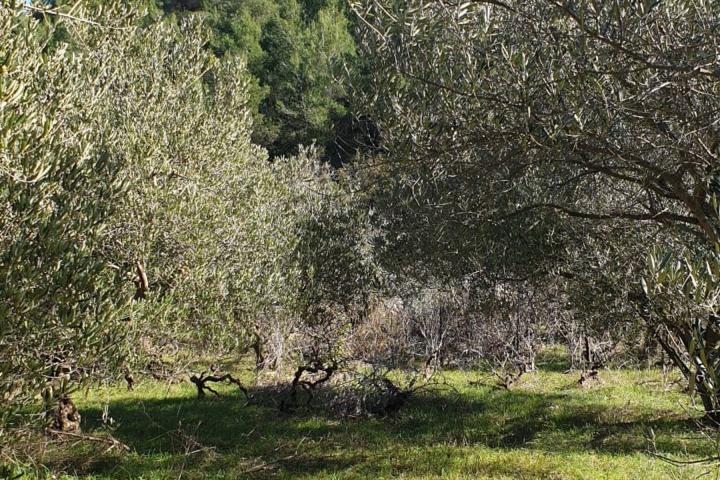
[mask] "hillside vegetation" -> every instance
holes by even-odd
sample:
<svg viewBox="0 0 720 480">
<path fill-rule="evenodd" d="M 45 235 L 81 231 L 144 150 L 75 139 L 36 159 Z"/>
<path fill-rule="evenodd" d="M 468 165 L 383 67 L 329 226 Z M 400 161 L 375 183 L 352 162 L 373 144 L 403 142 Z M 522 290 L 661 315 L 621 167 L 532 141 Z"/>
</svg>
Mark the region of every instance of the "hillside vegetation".
<svg viewBox="0 0 720 480">
<path fill-rule="evenodd" d="M 0 0 L 0 477 L 166 478 L 323 477 L 660 478 L 718 474 L 720 396 L 720 3 L 709 0 L 480 0 L 467 3 L 438 0 L 55 0 Z"/>
</svg>

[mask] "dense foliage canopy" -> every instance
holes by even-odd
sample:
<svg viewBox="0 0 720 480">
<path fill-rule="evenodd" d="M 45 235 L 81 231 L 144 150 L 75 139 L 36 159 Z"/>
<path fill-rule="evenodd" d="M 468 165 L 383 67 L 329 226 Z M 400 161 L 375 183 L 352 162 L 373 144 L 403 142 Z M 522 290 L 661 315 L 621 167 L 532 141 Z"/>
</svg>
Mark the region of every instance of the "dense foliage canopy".
<svg viewBox="0 0 720 480">
<path fill-rule="evenodd" d="M 717 392 L 717 283 L 720 213 L 718 208 L 720 76 L 720 11 L 717 3 L 702 1 L 634 2 L 617 0 L 609 2 L 564 2 L 560 1 L 447 3 L 443 2 L 359 2 L 353 6 L 362 18 L 360 44 L 371 69 L 372 114 L 379 124 L 394 163 L 377 169 L 392 172 L 391 181 L 397 191 L 387 202 L 398 226 L 421 224 L 435 235 L 411 238 L 400 247 L 406 253 L 442 250 L 458 252 L 460 271 L 519 278 L 531 271 L 542 278 L 553 272 L 566 280 L 571 293 L 582 298 L 580 316 L 592 313 L 590 306 L 605 307 L 605 316 L 617 317 L 619 309 L 645 321 L 653 329 L 669 329 L 680 347 L 668 349 L 684 372 L 707 392 Z M 709 403 L 703 392 L 707 410 L 716 410 L 717 399 Z"/>
</svg>

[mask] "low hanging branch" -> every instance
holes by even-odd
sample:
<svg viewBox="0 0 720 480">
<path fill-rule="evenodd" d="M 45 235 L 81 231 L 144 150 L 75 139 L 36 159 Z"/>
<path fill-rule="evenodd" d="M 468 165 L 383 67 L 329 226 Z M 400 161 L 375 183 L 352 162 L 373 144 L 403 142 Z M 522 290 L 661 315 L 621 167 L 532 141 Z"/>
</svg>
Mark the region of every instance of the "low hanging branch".
<svg viewBox="0 0 720 480">
<path fill-rule="evenodd" d="M 197 387 L 198 398 L 204 398 L 206 395 L 205 390 L 209 391 L 219 398 L 219 393 L 207 384 L 209 382 L 226 382 L 234 384 L 242 391 L 248 401 L 251 399 L 248 391 L 238 379 L 234 378 L 231 374 L 217 375 L 206 375 L 207 372 L 203 372 L 199 375 L 194 375 L 190 376 L 190 381 Z"/>
</svg>

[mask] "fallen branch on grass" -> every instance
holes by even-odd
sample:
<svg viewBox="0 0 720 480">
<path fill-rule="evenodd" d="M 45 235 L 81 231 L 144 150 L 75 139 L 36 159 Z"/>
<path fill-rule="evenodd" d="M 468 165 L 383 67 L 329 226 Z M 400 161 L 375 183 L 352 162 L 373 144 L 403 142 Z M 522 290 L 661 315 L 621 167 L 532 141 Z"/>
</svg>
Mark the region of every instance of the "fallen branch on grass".
<svg viewBox="0 0 720 480">
<path fill-rule="evenodd" d="M 279 463 L 297 458 L 300 454 L 300 448 L 305 442 L 309 437 L 304 436 L 297 445 L 295 449 L 294 453 L 281 458 L 276 459 L 271 461 L 265 462 L 240 472 L 240 475 L 244 475 L 261 471 L 271 467 Z M 276 451 L 279 450 L 280 446 L 274 450 Z"/>
<path fill-rule="evenodd" d="M 206 396 L 205 391 L 209 391 L 219 398 L 219 393 L 207 384 L 209 382 L 228 382 L 236 385 L 243 393 L 248 401 L 250 400 L 250 396 L 248 390 L 243 386 L 241 382 L 230 374 L 218 375 L 206 375 L 207 372 L 202 372 L 199 376 L 194 374 L 190 376 L 190 381 L 197 387 L 198 398 L 202 398 Z"/>
<path fill-rule="evenodd" d="M 679 460 L 664 456 L 653 452 L 649 452 L 651 456 L 652 456 L 670 464 L 677 467 L 684 466 L 696 465 L 707 464 L 715 464 L 720 463 L 720 456 L 707 457 L 705 458 L 694 460 Z"/>
<path fill-rule="evenodd" d="M 264 470 L 271 467 L 276 464 L 296 458 L 298 456 L 297 453 L 290 455 L 272 461 L 266 462 L 239 472 L 240 475 L 245 475 L 251 473 L 253 473 Z"/>
<path fill-rule="evenodd" d="M 61 437 L 65 437 L 79 440 L 80 441 L 87 441 L 106 444 L 109 446 L 105 452 L 115 448 L 126 451 L 131 451 L 130 447 L 122 442 L 112 437 L 99 437 L 75 432 L 56 430 L 58 429 L 49 428 L 45 431 L 50 435 Z"/>
<path fill-rule="evenodd" d="M 424 380 L 426 372 L 418 372 L 403 384 L 396 383 L 389 378 L 387 370 L 371 365 L 369 370 L 356 370 L 348 374 L 348 380 L 337 390 L 330 403 L 331 410 L 343 417 L 351 417 L 374 416 L 384 417 L 392 415 L 405 407 L 415 393 L 419 391 L 441 386 L 442 382 Z"/>
</svg>

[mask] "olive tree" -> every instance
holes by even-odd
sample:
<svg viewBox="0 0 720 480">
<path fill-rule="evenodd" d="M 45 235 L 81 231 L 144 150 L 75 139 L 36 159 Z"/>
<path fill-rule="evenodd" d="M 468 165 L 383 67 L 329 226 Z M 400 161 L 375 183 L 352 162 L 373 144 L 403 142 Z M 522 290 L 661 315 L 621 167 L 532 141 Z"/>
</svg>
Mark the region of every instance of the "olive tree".
<svg viewBox="0 0 720 480">
<path fill-rule="evenodd" d="M 5 426 L 19 424 L 28 417 L 19 417 L 20 410 L 35 402 L 41 392 L 51 397 L 54 389 L 65 389 L 67 381 L 90 377 L 96 369 L 111 368 L 119 361 L 124 333 L 120 319 L 129 299 L 117 294 L 118 278 L 99 253 L 116 205 L 125 190 L 122 175 L 123 159 L 109 153 L 109 146 L 120 139 L 115 131 L 98 133 L 87 125 L 102 113 L 96 106 L 103 94 L 101 86 L 91 89 L 78 88 L 87 84 L 86 52 L 74 51 L 66 45 L 48 49 L 46 32 L 13 1 L 0 2 L 0 196 L 0 266 L 2 298 L 0 302 L 0 437 Z M 107 43 L 118 38 L 124 26 L 120 22 L 113 24 Z M 110 69 L 117 66 L 121 58 L 108 59 Z"/>
<path fill-rule="evenodd" d="M 286 194 L 261 149 L 251 146 L 245 68 L 240 60 L 217 61 L 204 50 L 203 25 L 191 20 L 177 27 L 165 22 L 141 26 L 142 13 L 120 8 L 119 1 L 102 9 L 40 10 L 53 20 L 42 24 L 13 2 L 2 3 L 3 38 L 2 114 L 2 252 L 0 269 L 5 279 L 2 307 L 2 367 L 3 415 L 14 415 L 15 409 L 34 403 L 41 391 L 49 401 L 56 389 L 66 394 L 83 379 L 99 379 L 115 373 L 122 364 L 142 357 L 156 345 L 185 341 L 190 348 L 238 346 L 248 336 L 232 312 L 239 299 L 235 293 L 237 266 L 248 258 L 238 254 L 253 238 L 264 238 L 252 228 L 263 221 L 263 201 Z M 283 216 L 279 211 L 269 219 L 276 222 Z"/>
<path fill-rule="evenodd" d="M 350 189 L 350 184 L 319 162 L 316 151 L 308 148 L 295 157 L 268 160 L 267 152 L 249 142 L 252 128 L 248 105 L 250 85 L 243 61 L 228 56 L 220 61 L 204 48 L 207 33 L 200 19 L 189 16 L 178 23 L 160 22 L 138 30 L 132 41 L 115 46 L 115 55 L 127 59 L 102 106 L 105 113 L 95 128 L 120 130 L 122 140 L 115 144 L 114 154 L 127 159 L 124 176 L 130 185 L 106 238 L 104 254 L 125 279 L 126 293 L 134 297 L 130 326 L 136 347 L 128 350 L 144 363 L 148 353 L 161 358 L 165 345 L 192 355 L 254 348 L 261 366 L 273 332 L 283 341 L 304 336 L 297 333 L 315 322 L 318 308 L 350 309 L 360 301 L 368 269 L 363 240 L 363 211 Z M 298 348 L 291 347 L 275 354 L 281 358 Z M 101 65 L 103 55 L 100 51 L 92 57 Z M 92 43 L 91 31 L 82 43 Z"/>
<path fill-rule="evenodd" d="M 353 191 L 349 179 L 319 160 L 314 151 L 310 150 L 290 159 L 284 159 L 275 167 L 276 177 L 287 193 L 280 197 L 266 200 L 264 211 L 282 213 L 282 219 L 267 222 L 259 231 L 269 231 L 262 250 L 256 253 L 261 262 L 249 260 L 245 265 L 252 266 L 256 281 L 261 280 L 255 291 L 264 296 L 253 296 L 249 287 L 244 297 L 253 299 L 263 314 L 255 317 L 256 332 L 260 347 L 264 350 L 264 366 L 282 370 L 283 365 L 298 368 L 314 363 L 333 364 L 340 363 L 347 356 L 346 343 L 354 328 L 362 318 L 367 307 L 368 296 L 375 283 L 375 263 L 372 253 L 373 230 L 369 227 L 367 203 Z"/>
<path fill-rule="evenodd" d="M 252 190 L 263 185 L 255 176 L 265 168 L 266 157 L 263 151 L 249 143 L 250 123 L 247 107 L 247 80 L 244 64 L 238 60 L 219 62 L 204 49 L 205 33 L 201 22 L 189 19 L 177 26 L 165 21 L 138 30 L 131 41 L 114 46 L 113 55 L 124 59 L 124 68 L 118 72 L 101 104 L 104 114 L 92 128 L 118 132 L 120 140 L 113 145 L 113 154 L 126 159 L 123 175 L 129 187 L 106 234 L 103 252 L 108 261 L 125 279 L 126 293 L 135 299 L 130 323 L 137 335 L 163 343 L 181 342 L 190 347 L 228 347 L 242 342 L 242 329 L 226 330 L 232 321 L 231 272 L 242 259 L 238 252 L 237 225 L 250 215 Z M 91 55 L 98 68 L 105 60 L 106 52 L 95 50 Z"/>
<path fill-rule="evenodd" d="M 443 211 L 431 223 L 432 232 L 479 232 L 477 241 L 466 242 L 473 254 L 487 267 L 487 259 L 512 257 L 534 247 L 534 241 L 519 249 L 487 249 L 487 226 L 503 226 L 510 219 L 526 219 L 527 233 L 544 226 L 539 244 L 550 246 L 546 265 L 569 278 L 574 272 L 563 271 L 565 252 L 582 238 L 611 241 L 622 254 L 622 241 L 637 246 L 641 257 L 651 252 L 640 245 L 654 234 L 659 247 L 679 254 L 685 244 L 713 259 L 720 237 L 717 194 L 720 136 L 716 119 L 720 105 L 720 51 L 717 42 L 720 12 L 717 2 L 676 0 L 664 2 L 626 0 L 574 2 L 560 0 L 448 2 L 442 1 L 385 2 L 372 0 L 353 4 L 359 18 L 361 45 L 372 65 L 369 113 L 377 117 L 393 165 L 376 169 L 402 179 L 408 211 Z M 691 339 L 713 331 L 714 317 L 707 308 L 690 316 L 706 326 L 693 331 L 692 322 L 665 309 L 665 316 L 652 315 L 652 323 L 672 324 L 675 332 L 687 339 L 684 355 L 694 352 Z M 655 269 L 642 273 L 642 266 L 633 261 L 633 283 L 608 275 L 609 285 L 633 285 L 634 294 L 623 296 L 636 305 L 635 317 L 646 317 L 651 298 L 638 288 L 642 274 L 653 277 Z M 611 255 L 602 268 L 610 272 L 620 272 Z M 624 235 L 609 234 L 608 225 L 624 226 Z M 593 267 L 592 262 L 574 262 L 574 267 Z M 593 277 L 590 268 L 580 278 Z M 702 359 L 703 369 L 715 369 Z M 513 236 L 501 233 L 495 240 Z"/>
</svg>

